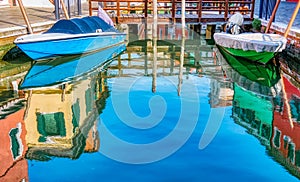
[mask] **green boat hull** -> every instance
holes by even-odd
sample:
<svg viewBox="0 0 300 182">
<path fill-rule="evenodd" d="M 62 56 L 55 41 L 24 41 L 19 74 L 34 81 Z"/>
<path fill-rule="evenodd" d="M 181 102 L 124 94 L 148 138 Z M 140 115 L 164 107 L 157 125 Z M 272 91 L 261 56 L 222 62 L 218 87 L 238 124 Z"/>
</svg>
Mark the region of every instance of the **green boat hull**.
<svg viewBox="0 0 300 182">
<path fill-rule="evenodd" d="M 265 86 L 270 87 L 274 85 L 279 81 L 280 77 L 279 68 L 276 66 L 271 62 L 264 65 L 253 62 L 251 62 L 244 58 L 238 57 L 233 56 L 227 52 L 225 48 L 220 46 L 216 46 L 218 47 L 220 52 L 228 63 L 236 72 L 250 80 Z"/>
<path fill-rule="evenodd" d="M 239 49 L 230 48 L 219 46 L 225 51 L 229 54 L 236 57 L 245 59 L 252 62 L 256 62 L 264 64 L 268 63 L 273 57 L 274 59 L 275 53 L 273 52 L 257 52 L 253 50 L 243 51 L 245 50 Z"/>
</svg>

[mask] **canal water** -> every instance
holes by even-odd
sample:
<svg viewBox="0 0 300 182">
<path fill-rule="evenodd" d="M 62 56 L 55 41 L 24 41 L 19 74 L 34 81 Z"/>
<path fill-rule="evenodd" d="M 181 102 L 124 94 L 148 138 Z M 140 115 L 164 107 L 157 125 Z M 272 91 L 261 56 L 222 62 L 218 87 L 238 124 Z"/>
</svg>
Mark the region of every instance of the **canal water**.
<svg viewBox="0 0 300 182">
<path fill-rule="evenodd" d="M 299 88 L 291 76 L 280 72 L 278 64 L 258 65 L 235 59 L 219 51 L 212 40 L 208 40 L 191 28 L 182 30 L 181 25 L 158 24 L 158 38 L 152 37 L 152 25 L 138 24 L 129 24 L 122 27 L 128 34 L 128 43 L 110 48 L 103 52 L 77 57 L 67 57 L 48 60 L 44 63 L 34 64 L 28 72 L 15 76 L 6 90 L 2 90 L 1 100 L 5 101 L 0 110 L 0 162 L 0 181 L 86 181 L 281 181 L 298 181 L 300 177 L 300 124 L 300 99 Z M 21 83 L 20 90 L 12 86 Z"/>
</svg>

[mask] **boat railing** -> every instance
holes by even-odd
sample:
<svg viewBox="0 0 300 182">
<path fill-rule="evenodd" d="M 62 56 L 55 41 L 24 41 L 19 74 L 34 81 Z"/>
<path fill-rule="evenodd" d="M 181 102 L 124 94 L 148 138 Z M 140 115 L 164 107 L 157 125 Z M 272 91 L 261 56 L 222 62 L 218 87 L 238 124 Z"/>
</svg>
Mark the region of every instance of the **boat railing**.
<svg viewBox="0 0 300 182">
<path fill-rule="evenodd" d="M 206 15 L 215 15 L 221 17 L 226 21 L 230 16 L 230 14 L 234 14 L 235 12 L 239 12 L 242 14 L 247 14 L 252 20 L 254 15 L 254 8 L 255 0 L 241 0 L 237 1 L 231 0 L 185 0 L 186 5 L 185 12 L 188 15 L 192 15 L 200 21 Z M 145 18 L 153 16 L 153 11 L 152 0 L 89 0 L 89 14 L 93 16 L 93 12 L 98 11 L 98 2 L 103 2 L 103 9 L 107 11 L 111 15 L 109 16 L 117 18 L 129 16 L 130 17 Z M 175 16 L 181 13 L 181 8 L 182 0 L 157 0 L 157 4 L 158 14 L 167 15 L 174 20 L 179 18 L 182 16 Z"/>
</svg>

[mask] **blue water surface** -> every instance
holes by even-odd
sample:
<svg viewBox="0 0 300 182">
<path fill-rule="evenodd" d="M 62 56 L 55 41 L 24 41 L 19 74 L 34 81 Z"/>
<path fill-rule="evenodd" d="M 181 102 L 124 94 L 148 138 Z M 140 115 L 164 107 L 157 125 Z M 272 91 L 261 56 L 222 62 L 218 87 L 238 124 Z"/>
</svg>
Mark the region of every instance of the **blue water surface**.
<svg viewBox="0 0 300 182">
<path fill-rule="evenodd" d="M 107 100 L 105 108 L 98 118 L 98 129 L 100 136 L 100 148 L 99 152 L 82 154 L 79 159 L 73 160 L 66 158 L 53 157 L 49 162 L 29 161 L 29 177 L 30 181 L 107 181 L 111 182 L 116 181 L 173 181 L 258 181 L 299 181 L 296 178 L 288 173 L 285 168 L 280 165 L 267 154 L 266 147 L 260 144 L 259 140 L 253 136 L 247 133 L 245 128 L 235 123 L 232 118 L 232 107 L 224 107 L 225 113 L 218 131 L 211 143 L 203 149 L 199 149 L 199 141 L 204 132 L 211 110 L 209 102 L 210 83 L 211 79 L 207 77 L 192 77 L 197 89 L 197 93 L 193 93 L 183 89 L 185 96 L 177 96 L 176 84 L 169 80 L 176 80 L 176 77 L 165 78 L 161 77 L 157 79 L 157 89 L 155 93 L 151 92 L 152 79 L 141 75 L 130 89 L 129 99 L 133 112 L 140 117 L 146 117 L 150 114 L 149 99 L 155 96 L 160 96 L 166 102 L 167 112 L 163 119 L 151 129 L 139 129 L 130 127 L 121 121 L 116 114 L 111 95 Z M 108 156 L 103 154 L 104 150 L 119 154 L 121 156 L 134 156 L 138 154 L 134 152 L 130 153 L 126 152 L 126 147 L 116 152 L 114 147 L 102 132 L 106 128 L 115 136 L 129 143 L 140 144 L 154 143 L 159 140 L 167 136 L 176 126 L 180 116 L 180 108 L 182 101 L 186 95 L 196 95 L 199 97 L 200 111 L 197 117 L 196 127 L 192 131 L 191 135 L 181 148 L 175 151 L 165 158 L 157 161 L 150 162 L 143 164 L 133 164 L 120 162 Z M 109 89 L 113 93 L 112 84 L 126 85 L 121 78 L 112 78 L 108 80 Z M 145 151 L 144 158 L 148 158 L 152 154 L 156 154 L 158 151 Z M 157 150 L 167 150 L 172 148 L 172 142 L 162 148 L 157 148 Z M 185 132 L 191 128 L 176 128 Z M 181 140 L 180 133 L 174 141 Z M 191 117 L 184 118 L 187 123 Z"/>
</svg>

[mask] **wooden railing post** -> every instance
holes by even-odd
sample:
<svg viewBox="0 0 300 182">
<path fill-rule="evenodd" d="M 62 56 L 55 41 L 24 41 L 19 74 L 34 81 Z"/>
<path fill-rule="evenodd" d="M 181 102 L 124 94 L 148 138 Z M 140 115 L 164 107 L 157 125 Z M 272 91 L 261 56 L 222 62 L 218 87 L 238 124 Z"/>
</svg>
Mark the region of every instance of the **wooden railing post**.
<svg viewBox="0 0 300 182">
<path fill-rule="evenodd" d="M 89 9 L 89 16 L 92 16 L 92 4 L 91 0 L 88 1 Z"/>
<path fill-rule="evenodd" d="M 172 0 L 172 21 L 173 23 L 177 20 L 175 20 L 176 8 L 176 0 Z"/>
<path fill-rule="evenodd" d="M 252 0 L 251 8 L 250 19 L 253 20 L 254 16 L 254 10 L 255 4 L 255 0 Z"/>
<path fill-rule="evenodd" d="M 148 0 L 145 0 L 144 5 L 144 10 L 145 18 L 149 17 L 148 16 Z"/>
<path fill-rule="evenodd" d="M 225 9 L 224 16 L 224 20 L 227 21 L 228 17 L 229 5 L 228 0 L 225 0 Z"/>
<path fill-rule="evenodd" d="M 61 6 L 62 8 L 66 19 L 69 20 L 70 18 L 69 17 L 68 10 L 67 10 L 63 0 L 60 0 Z"/>
<path fill-rule="evenodd" d="M 120 18 L 120 2 L 121 1 L 117 0 L 117 16 L 116 23 L 118 23 Z"/>
<path fill-rule="evenodd" d="M 278 8 L 281 1 L 282 0 L 277 0 L 276 4 L 274 8 L 270 19 L 269 20 L 267 27 L 265 31 L 265 33 L 268 33 L 274 19 Z"/>
<path fill-rule="evenodd" d="M 199 7 L 198 12 L 198 21 L 201 22 L 202 14 L 202 0 L 199 0 L 198 3 L 198 9 Z"/>
<path fill-rule="evenodd" d="M 284 37 L 287 37 L 290 30 L 292 26 L 297 15 L 300 8 L 300 1 L 298 1 L 298 2 L 293 13 L 289 23 L 284 34 Z"/>
</svg>

